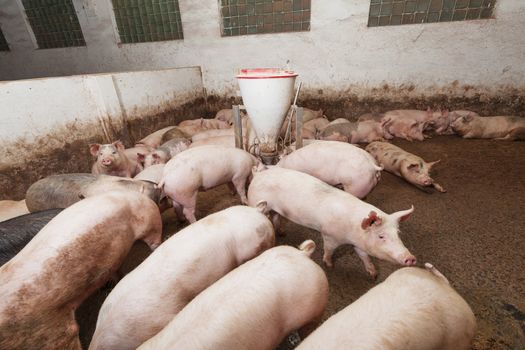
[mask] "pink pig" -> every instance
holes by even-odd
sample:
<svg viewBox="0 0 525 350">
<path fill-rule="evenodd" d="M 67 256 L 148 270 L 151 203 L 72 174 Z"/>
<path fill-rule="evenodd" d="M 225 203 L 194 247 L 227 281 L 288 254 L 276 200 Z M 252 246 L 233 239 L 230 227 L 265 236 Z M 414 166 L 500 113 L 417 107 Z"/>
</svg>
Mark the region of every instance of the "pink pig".
<svg viewBox="0 0 525 350">
<path fill-rule="evenodd" d="M 254 165 L 258 164 L 258 160 L 250 154 L 240 149 L 221 146 L 212 146 L 208 145 L 188 149 L 170 160 L 165 166 L 161 180 L 158 187 L 163 189 L 167 196 L 172 199 L 175 210 L 180 214 L 180 208 L 190 223 L 196 222 L 195 213 L 197 194 L 199 190 L 206 190 L 223 184 L 232 183 L 240 197 L 243 204 L 247 203 L 245 186 L 248 178 L 251 174 L 251 170 Z"/>
<path fill-rule="evenodd" d="M 370 153 L 385 170 L 398 176 L 417 186 L 432 186 L 441 192 L 446 192 L 446 190 L 432 179 L 429 174 L 433 166 L 440 162 L 438 161 L 427 163 L 423 159 L 400 148 L 392 144 L 384 142 L 373 142 L 366 147 L 366 151 Z"/>
<path fill-rule="evenodd" d="M 296 223 L 321 232 L 324 244 L 324 253 L 323 260 L 329 267 L 333 265 L 332 260 L 333 251 L 339 246 L 345 244 L 351 244 L 358 255 L 363 262 L 367 271 L 374 279 L 377 275 L 377 271 L 369 255 L 398 264 L 408 266 L 416 264 L 416 259 L 403 244 L 398 234 L 399 223 L 409 218 L 414 208 L 389 214 L 384 213 L 379 209 L 359 199 L 348 193 L 335 188 L 316 178 L 298 171 L 285 169 L 278 167 L 273 167 L 266 170 L 256 172 L 248 190 L 248 202 L 252 207 L 262 200 L 266 200 L 274 222 L 281 215 Z"/>
<path fill-rule="evenodd" d="M 382 168 L 378 166 L 374 158 L 368 153 L 362 149 L 356 146 L 341 142 L 333 141 L 320 141 L 308 145 L 291 153 L 280 160 L 277 166 L 284 168 L 291 169 L 303 172 L 313 176 L 333 186 L 340 185 L 345 191 L 354 195 L 359 198 L 365 197 L 375 186 L 379 179 Z"/>
<path fill-rule="evenodd" d="M 315 243 L 311 240 L 301 243 L 300 250 L 289 246 L 280 246 L 270 249 L 235 269 L 195 297 L 162 331 L 139 347 L 138 350 L 157 349 L 203 349 L 226 350 L 239 349 L 262 350 L 274 350 L 290 332 L 318 321 L 321 317 L 327 303 L 328 293 L 328 281 L 324 272 L 310 257 L 315 248 Z"/>
<path fill-rule="evenodd" d="M 159 332 L 193 299 L 200 293 L 229 272 L 274 245 L 274 231 L 271 223 L 263 213 L 266 205 L 263 201 L 257 209 L 244 206 L 234 206 L 208 216 L 178 232 L 167 240 L 134 270 L 122 279 L 105 300 L 100 310 L 94 335 L 89 349 L 134 349 Z"/>
<path fill-rule="evenodd" d="M 114 191 L 81 200 L 64 210 L 50 221 L 18 254 L 0 268 L 0 349 L 81 349 L 74 311 L 91 293 L 107 282 L 124 260 L 135 240 L 142 239 L 153 249 L 161 243 L 162 221 L 157 205 L 144 195 L 129 191 Z"/>
<path fill-rule="evenodd" d="M 142 170 L 142 166 L 128 157 L 124 151 L 124 146 L 121 141 L 116 141 L 111 144 L 93 144 L 89 145 L 91 154 L 97 157 L 96 161 L 92 167 L 92 174 L 98 175 L 99 174 L 104 174 L 125 177 L 132 177 Z"/>
<path fill-rule="evenodd" d="M 422 350 L 470 350 L 476 327 L 476 319 L 469 305 L 450 285 L 447 279 L 428 262 L 424 269 L 413 267 L 402 268 L 394 272 L 382 283 L 376 286 L 351 304 L 328 319 L 295 349 L 300 350 L 329 349 L 336 350 L 357 349 L 364 350 L 385 349 Z"/>
</svg>

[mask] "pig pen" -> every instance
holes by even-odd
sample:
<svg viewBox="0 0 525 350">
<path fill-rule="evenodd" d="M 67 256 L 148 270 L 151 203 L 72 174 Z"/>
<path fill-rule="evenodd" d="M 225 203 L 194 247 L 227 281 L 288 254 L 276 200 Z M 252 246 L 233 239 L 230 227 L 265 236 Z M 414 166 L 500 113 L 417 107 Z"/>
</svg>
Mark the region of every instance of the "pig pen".
<svg viewBox="0 0 525 350">
<path fill-rule="evenodd" d="M 437 136 L 424 142 L 411 142 L 395 139 L 395 144 L 430 161 L 441 159 L 441 163 L 436 167 L 434 178 L 447 189 L 447 193 L 426 193 L 393 175 L 383 172 L 381 181 L 365 200 L 387 212 L 408 208 L 412 203 L 416 210 L 409 220 L 401 225 L 401 238 L 407 247 L 418 259 L 418 265 L 429 261 L 446 275 L 453 286 L 469 303 L 477 318 L 478 330 L 471 349 L 525 349 L 525 242 L 523 238 L 525 189 L 525 164 L 522 160 L 525 153 L 525 142 L 498 142 L 490 140 L 464 140 L 456 136 Z M 322 241 L 318 232 L 305 228 L 283 219 L 282 228 L 286 235 L 277 237 L 277 244 L 299 245 L 304 239 L 312 238 L 318 246 L 312 258 L 326 271 L 330 285 L 329 303 L 324 315 L 324 320 L 348 305 L 400 267 L 374 259 L 379 269 L 378 282 L 370 280 L 361 262 L 349 246 L 339 248 L 334 255 L 334 268 L 329 269 L 322 265 Z M 110 291 L 109 287 L 92 295 L 77 311 L 82 344 L 86 349 L 94 331 L 98 310 Z M 237 196 L 232 196 L 225 185 L 198 195 L 197 219 L 241 202 Z M 137 242 L 124 264 L 124 271 L 130 271 L 148 255 L 147 246 Z M 165 239 L 188 224 L 177 222 L 171 209 L 163 214 Z M 285 340 L 278 349 L 290 349 L 294 347 Z"/>
</svg>

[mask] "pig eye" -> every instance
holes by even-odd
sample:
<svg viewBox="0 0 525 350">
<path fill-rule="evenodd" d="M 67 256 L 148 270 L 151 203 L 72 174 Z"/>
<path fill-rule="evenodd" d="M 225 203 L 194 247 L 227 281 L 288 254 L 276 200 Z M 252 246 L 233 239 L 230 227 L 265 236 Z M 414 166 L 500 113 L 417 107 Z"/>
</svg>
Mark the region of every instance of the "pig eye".
<svg viewBox="0 0 525 350">
<path fill-rule="evenodd" d="M 379 234 L 378 238 L 379 236 L 379 239 L 384 240 L 385 238 L 384 234 Z"/>
<path fill-rule="evenodd" d="M 114 151 L 113 150 L 112 154 L 116 154 L 118 152 Z"/>
</svg>

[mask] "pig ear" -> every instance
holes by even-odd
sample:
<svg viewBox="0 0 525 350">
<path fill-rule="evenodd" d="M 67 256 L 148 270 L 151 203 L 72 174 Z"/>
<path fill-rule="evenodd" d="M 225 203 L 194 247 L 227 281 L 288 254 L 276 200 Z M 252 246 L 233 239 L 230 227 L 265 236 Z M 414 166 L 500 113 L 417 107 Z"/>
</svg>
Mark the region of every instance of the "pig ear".
<svg viewBox="0 0 525 350">
<path fill-rule="evenodd" d="M 430 169 L 435 165 L 439 163 L 441 160 L 438 160 L 433 162 L 427 163 L 427 165 L 429 168 Z"/>
<path fill-rule="evenodd" d="M 125 148 L 123 144 L 120 140 L 118 140 L 112 143 L 118 150 L 123 151 Z"/>
<path fill-rule="evenodd" d="M 419 164 L 417 163 L 411 163 L 413 164 L 409 164 L 407 168 L 410 170 L 414 170 L 414 171 L 418 170 L 419 166 Z"/>
<path fill-rule="evenodd" d="M 399 211 L 391 214 L 391 216 L 397 220 L 399 222 L 405 221 L 409 219 L 414 210 L 414 206 L 412 204 L 411 208 L 403 211 Z"/>
<path fill-rule="evenodd" d="M 266 214 L 267 206 L 267 201 L 261 200 L 256 204 L 256 208 L 258 211 L 259 212 L 264 214 L 265 212 Z"/>
<path fill-rule="evenodd" d="M 376 212 L 374 211 L 370 211 L 367 218 L 365 218 L 362 220 L 361 227 L 365 230 L 373 225 L 380 225 L 382 221 L 381 218 L 378 217 Z"/>
<path fill-rule="evenodd" d="M 473 115 L 469 113 L 468 115 L 462 117 L 463 121 L 465 122 L 469 122 L 473 120 L 474 118 L 474 116 Z"/>
<path fill-rule="evenodd" d="M 316 248 L 316 245 L 314 241 L 312 240 L 305 240 L 298 248 L 298 249 L 305 253 L 307 256 L 311 257 Z"/>
<path fill-rule="evenodd" d="M 96 156 L 99 150 L 101 145 L 97 143 L 98 144 L 91 144 L 89 145 L 90 151 L 90 153 L 94 156 Z"/>
<path fill-rule="evenodd" d="M 145 154 L 139 153 L 137 153 L 137 159 L 139 162 L 143 162 L 145 159 Z"/>
</svg>

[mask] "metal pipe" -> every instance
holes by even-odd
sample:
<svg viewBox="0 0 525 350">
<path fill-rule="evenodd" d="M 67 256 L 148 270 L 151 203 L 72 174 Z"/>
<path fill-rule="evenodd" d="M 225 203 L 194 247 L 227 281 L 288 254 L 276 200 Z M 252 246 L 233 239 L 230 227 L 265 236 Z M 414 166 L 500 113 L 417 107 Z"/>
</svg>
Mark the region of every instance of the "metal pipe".
<svg viewBox="0 0 525 350">
<path fill-rule="evenodd" d="M 303 117 L 303 107 L 299 107 L 295 106 L 294 107 L 296 110 L 296 150 L 300 149 L 302 147 L 303 143 L 302 137 Z"/>
<path fill-rule="evenodd" d="M 235 137 L 235 147 L 237 148 L 244 149 L 242 139 L 243 141 L 242 132 L 242 122 L 240 116 L 240 110 L 239 105 L 234 105 L 232 106 L 233 114 L 234 127 Z"/>
</svg>

